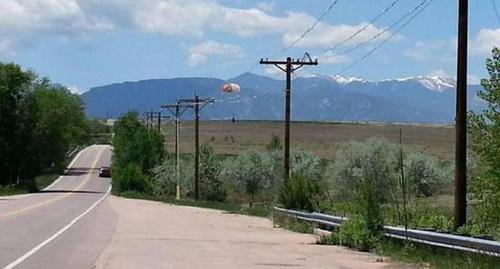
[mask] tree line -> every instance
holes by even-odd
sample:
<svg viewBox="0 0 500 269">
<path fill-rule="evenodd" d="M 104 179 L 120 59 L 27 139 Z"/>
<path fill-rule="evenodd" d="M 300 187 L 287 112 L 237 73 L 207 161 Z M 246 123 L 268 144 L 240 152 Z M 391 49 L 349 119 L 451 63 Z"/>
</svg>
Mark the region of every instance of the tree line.
<svg viewBox="0 0 500 269">
<path fill-rule="evenodd" d="M 16 63 L 0 63 L 0 186 L 12 185 L 23 186 L 32 191 L 36 190 L 35 177 L 41 173 L 62 171 L 66 164 L 66 153 L 76 145 L 84 143 L 89 137 L 90 125 L 84 114 L 84 105 L 79 96 L 70 92 L 66 87 L 52 83 L 49 79 L 40 77 L 33 71 L 25 70 Z"/>
</svg>

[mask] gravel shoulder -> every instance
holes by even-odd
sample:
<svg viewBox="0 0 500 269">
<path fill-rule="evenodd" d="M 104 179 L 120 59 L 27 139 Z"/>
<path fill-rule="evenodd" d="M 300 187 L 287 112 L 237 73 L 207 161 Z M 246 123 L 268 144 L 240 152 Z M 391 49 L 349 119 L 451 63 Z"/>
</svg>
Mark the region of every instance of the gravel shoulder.
<svg viewBox="0 0 500 269">
<path fill-rule="evenodd" d="M 117 215 L 117 225 L 111 241 L 101 254 L 96 263 L 96 268 L 265 268 L 280 268 L 284 267 L 301 268 L 336 268 L 340 269 L 359 268 L 404 268 L 399 265 L 376 261 L 379 257 L 372 254 L 352 251 L 341 247 L 315 245 L 316 236 L 296 233 L 274 227 L 269 219 L 231 214 L 209 209 L 171 205 L 153 201 L 135 200 L 111 196 L 107 200 Z"/>
</svg>

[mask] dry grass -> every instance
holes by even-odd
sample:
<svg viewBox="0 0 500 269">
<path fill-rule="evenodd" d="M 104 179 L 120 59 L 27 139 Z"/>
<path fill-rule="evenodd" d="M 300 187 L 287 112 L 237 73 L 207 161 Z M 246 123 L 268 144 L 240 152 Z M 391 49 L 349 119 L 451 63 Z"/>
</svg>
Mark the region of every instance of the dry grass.
<svg viewBox="0 0 500 269">
<path fill-rule="evenodd" d="M 389 124 L 365 124 L 343 123 L 297 122 L 292 122 L 291 129 L 291 143 L 292 149 L 302 149 L 310 151 L 323 158 L 328 159 L 334 158 L 336 150 L 339 144 L 351 141 L 362 141 L 374 137 L 384 138 L 393 142 L 399 142 L 399 129 L 402 128 L 403 138 L 403 143 L 414 146 L 419 149 L 443 159 L 451 159 L 454 148 L 454 129 L 448 126 L 403 125 Z M 263 121 L 242 121 L 234 123 L 227 121 L 202 121 L 200 125 L 200 143 L 210 143 L 218 153 L 235 155 L 250 150 L 263 150 L 270 141 L 273 134 L 283 137 L 284 127 L 283 122 Z M 194 123 L 186 120 L 182 123 L 181 134 L 181 152 L 193 152 L 194 146 Z M 174 152 L 174 135 L 175 130 L 172 124 L 168 124 L 164 130 L 166 134 L 168 152 Z"/>
</svg>

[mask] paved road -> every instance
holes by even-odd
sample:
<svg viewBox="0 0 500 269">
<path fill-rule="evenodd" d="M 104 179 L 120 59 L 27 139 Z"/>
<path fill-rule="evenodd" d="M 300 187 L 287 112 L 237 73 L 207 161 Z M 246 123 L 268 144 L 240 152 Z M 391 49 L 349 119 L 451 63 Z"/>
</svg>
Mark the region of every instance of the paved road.
<svg viewBox="0 0 500 269">
<path fill-rule="evenodd" d="M 92 268 L 99 255 L 111 238 L 116 224 L 116 215 L 104 198 L 110 186 L 109 179 L 99 178 L 97 168 L 110 163 L 111 151 L 109 146 L 102 146 L 94 145 L 83 150 L 75 159 L 67 176 L 63 176 L 52 185 L 41 193 L 15 196 L 0 197 L 0 268 L 8 267 L 23 268 Z M 95 209 L 89 210 L 95 204 Z M 102 200 L 102 203 L 95 203 Z"/>
<path fill-rule="evenodd" d="M 0 197 L 0 268 L 41 268 L 60 269 L 115 268 L 119 269 L 134 268 L 279 268 L 283 267 L 352 269 L 357 268 L 403 268 L 399 265 L 380 262 L 375 255 L 350 251 L 344 248 L 314 245 L 315 239 L 312 235 L 299 234 L 275 228 L 269 219 L 229 214 L 219 211 L 199 208 L 175 206 L 156 202 L 126 199 L 105 195 L 110 186 L 110 180 L 97 177 L 97 167 L 109 165 L 111 154 L 110 146 L 95 146 L 84 149 L 74 160 L 70 175 L 62 177 L 42 193 L 16 196 Z"/>
</svg>

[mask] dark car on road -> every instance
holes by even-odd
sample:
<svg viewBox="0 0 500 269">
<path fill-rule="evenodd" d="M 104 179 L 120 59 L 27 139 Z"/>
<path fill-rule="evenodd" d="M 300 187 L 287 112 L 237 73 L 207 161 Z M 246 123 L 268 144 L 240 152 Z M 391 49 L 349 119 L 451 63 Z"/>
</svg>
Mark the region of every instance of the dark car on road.
<svg viewBox="0 0 500 269">
<path fill-rule="evenodd" d="M 107 178 L 111 177 L 111 171 L 110 167 L 109 167 L 104 166 L 99 169 L 99 177 L 107 177 Z"/>
</svg>

